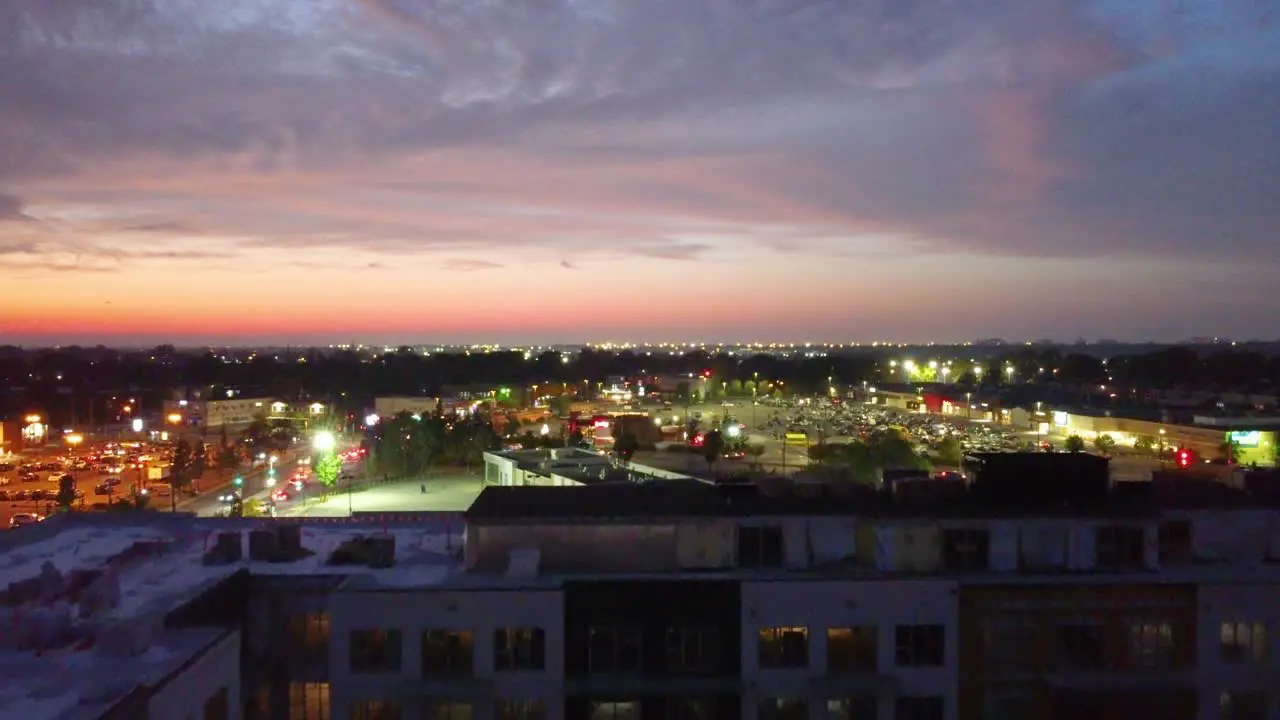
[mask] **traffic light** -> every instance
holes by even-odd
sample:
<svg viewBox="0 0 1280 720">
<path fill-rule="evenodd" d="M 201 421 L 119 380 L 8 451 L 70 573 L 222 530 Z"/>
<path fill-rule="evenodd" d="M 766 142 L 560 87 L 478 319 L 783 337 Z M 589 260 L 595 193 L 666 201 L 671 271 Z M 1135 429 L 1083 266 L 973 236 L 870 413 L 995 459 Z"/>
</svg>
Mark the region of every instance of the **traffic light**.
<svg viewBox="0 0 1280 720">
<path fill-rule="evenodd" d="M 239 476 L 235 476 L 232 482 L 234 486 L 238 488 L 243 486 L 243 478 Z"/>
<path fill-rule="evenodd" d="M 1190 466 L 1193 460 L 1193 457 L 1191 451 L 1186 449 L 1179 449 L 1177 452 L 1177 463 L 1179 467 L 1185 468 Z"/>
</svg>

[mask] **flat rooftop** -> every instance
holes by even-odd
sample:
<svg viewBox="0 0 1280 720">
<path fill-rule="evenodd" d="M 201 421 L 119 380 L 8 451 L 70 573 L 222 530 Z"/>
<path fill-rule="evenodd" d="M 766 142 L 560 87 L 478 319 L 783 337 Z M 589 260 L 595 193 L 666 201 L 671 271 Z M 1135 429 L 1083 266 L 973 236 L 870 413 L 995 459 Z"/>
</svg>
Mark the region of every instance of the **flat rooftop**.
<svg viewBox="0 0 1280 720">
<path fill-rule="evenodd" d="M 462 526 L 456 513 L 407 513 L 400 519 L 288 521 L 234 520 L 142 513 L 62 516 L 0 535 L 0 622 L 12 632 L 0 632 L 0 717 L 67 720 L 97 717 L 138 688 L 153 685 L 216 641 L 222 629 L 167 629 L 162 624 L 171 612 L 242 570 L 261 576 L 306 576 L 363 577 L 366 584 L 381 588 L 423 587 L 443 584 L 461 573 Z M 268 561 L 250 559 L 250 530 L 297 526 L 302 552 Z M 360 538 L 394 538 L 394 565 L 372 568 L 368 563 L 330 564 L 331 556 Z M 241 560 L 210 565 L 205 559 L 224 533 L 239 533 Z"/>
</svg>

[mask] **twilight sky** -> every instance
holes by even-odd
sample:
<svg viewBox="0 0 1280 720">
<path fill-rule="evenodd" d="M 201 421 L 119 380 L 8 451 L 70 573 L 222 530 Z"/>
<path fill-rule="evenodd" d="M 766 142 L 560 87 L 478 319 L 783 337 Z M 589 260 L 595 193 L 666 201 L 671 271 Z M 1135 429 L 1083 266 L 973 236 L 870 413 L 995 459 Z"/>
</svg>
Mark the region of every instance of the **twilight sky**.
<svg viewBox="0 0 1280 720">
<path fill-rule="evenodd" d="M 966 340 L 976 337 L 1178 339 L 1194 335 L 1280 337 L 1280 2 L 1250 0 L 3 0 L 0 8 L 0 342 L 451 340 Z"/>
</svg>

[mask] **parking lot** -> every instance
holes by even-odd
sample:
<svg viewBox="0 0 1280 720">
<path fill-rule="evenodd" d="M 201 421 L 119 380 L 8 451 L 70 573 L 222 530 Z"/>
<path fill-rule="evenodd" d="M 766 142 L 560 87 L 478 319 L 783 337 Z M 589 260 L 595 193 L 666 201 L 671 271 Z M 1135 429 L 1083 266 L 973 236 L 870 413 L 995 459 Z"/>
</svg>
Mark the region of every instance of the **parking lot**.
<svg viewBox="0 0 1280 720">
<path fill-rule="evenodd" d="M 172 447 L 166 443 L 96 441 L 91 438 L 73 448 L 42 448 L 6 455 L 0 461 L 0 527 L 8 528 L 15 516 L 31 516 L 35 521 L 54 512 L 61 479 L 66 474 L 72 478 L 76 499 L 73 506 L 84 510 L 136 491 L 166 499 L 170 491 L 167 481 L 151 477 L 155 473 L 148 469 L 166 466 L 172 458 Z"/>
</svg>

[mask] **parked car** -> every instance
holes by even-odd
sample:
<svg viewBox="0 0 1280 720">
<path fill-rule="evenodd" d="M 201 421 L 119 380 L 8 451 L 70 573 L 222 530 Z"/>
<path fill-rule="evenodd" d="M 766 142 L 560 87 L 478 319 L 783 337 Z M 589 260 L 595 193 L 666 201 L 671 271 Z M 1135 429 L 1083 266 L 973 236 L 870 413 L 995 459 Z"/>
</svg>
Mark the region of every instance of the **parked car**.
<svg viewBox="0 0 1280 720">
<path fill-rule="evenodd" d="M 107 483 L 99 483 L 94 488 L 94 495 L 102 495 L 109 496 L 114 493 L 114 486 Z"/>
<path fill-rule="evenodd" d="M 38 523 L 44 518 L 34 513 L 19 513 L 12 516 L 10 522 L 9 527 L 12 529 Z"/>
<path fill-rule="evenodd" d="M 39 474 L 30 470 L 19 471 L 18 478 L 18 482 L 35 482 L 39 480 Z"/>
</svg>

